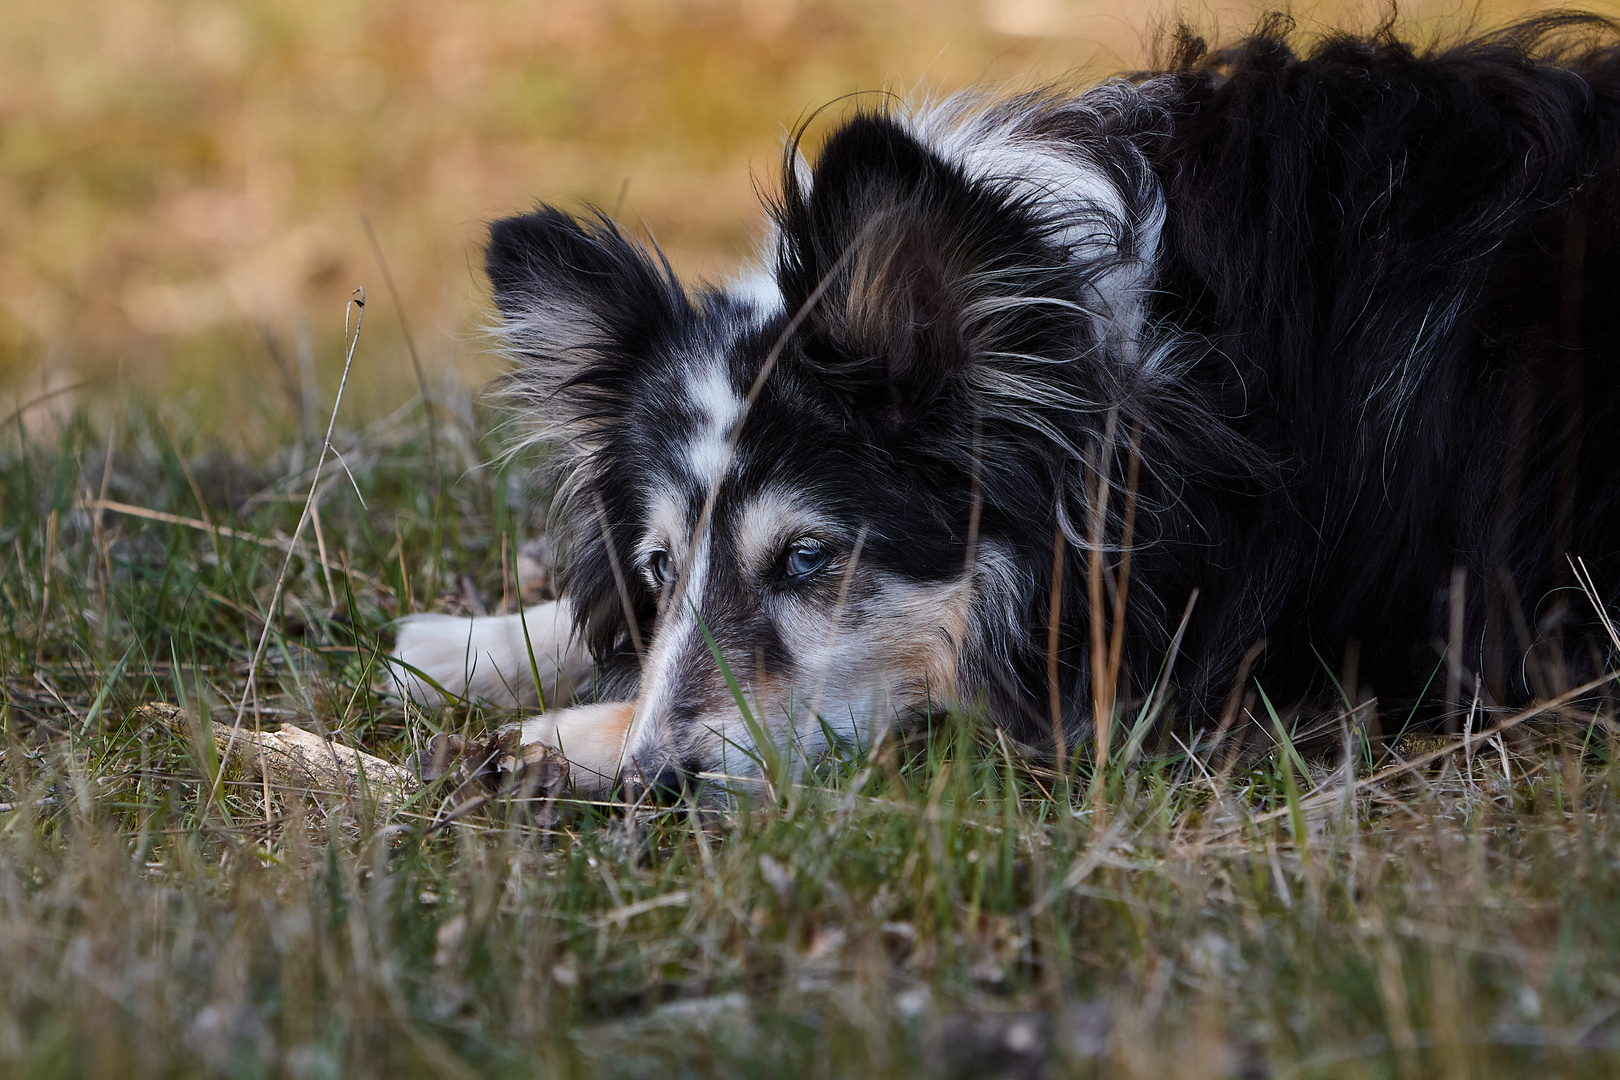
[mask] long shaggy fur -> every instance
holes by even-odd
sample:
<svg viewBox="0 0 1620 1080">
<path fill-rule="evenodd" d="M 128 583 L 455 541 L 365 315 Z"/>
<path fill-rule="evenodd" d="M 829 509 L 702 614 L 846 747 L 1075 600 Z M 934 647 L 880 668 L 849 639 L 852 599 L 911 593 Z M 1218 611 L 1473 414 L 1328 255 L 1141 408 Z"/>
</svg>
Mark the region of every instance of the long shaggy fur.
<svg viewBox="0 0 1620 1080">
<path fill-rule="evenodd" d="M 1119 642 L 1116 681 L 1125 700 L 1148 692 L 1195 591 L 1173 674 L 1183 715 L 1219 715 L 1245 659 L 1272 701 L 1324 698 L 1345 655 L 1359 651 L 1359 681 L 1386 701 L 1419 699 L 1450 641 L 1453 598 L 1464 600 L 1460 665 L 1485 702 L 1513 703 L 1573 685 L 1609 659 L 1590 606 L 1574 590 L 1568 557 L 1583 556 L 1609 601 L 1620 584 L 1620 330 L 1620 54 L 1606 22 L 1555 15 L 1452 46 L 1416 50 L 1388 33 L 1329 36 L 1300 54 L 1281 19 L 1219 52 L 1183 33 L 1164 69 L 1073 93 L 957 97 L 914 111 L 862 112 L 834 131 L 809 167 L 789 148 L 764 284 L 686 294 L 664 263 L 607 222 L 545 209 L 494 226 L 488 256 L 519 408 L 564 446 L 569 473 L 566 588 L 606 698 L 642 698 L 623 751 L 642 768 L 713 764 L 683 726 L 709 724 L 701 701 L 721 700 L 716 650 L 763 702 L 805 662 L 792 634 L 812 608 L 847 631 L 853 604 L 871 621 L 902 595 L 955 613 L 923 627 L 952 649 L 949 696 L 986 702 L 997 722 L 1030 742 L 1051 740 L 1050 630 L 1056 632 L 1056 696 L 1070 741 L 1091 727 L 1094 667 Z M 826 519 L 808 531 L 844 577 L 813 590 L 792 574 L 725 582 L 726 533 L 682 566 L 705 609 L 653 573 L 667 554 L 647 524 L 667 502 L 687 528 L 726 528 L 761 491 L 785 492 Z M 1061 552 L 1060 611 L 1051 612 L 1055 545 Z M 672 626 L 694 616 L 713 645 Z M 889 682 L 889 707 L 918 704 Z"/>
</svg>

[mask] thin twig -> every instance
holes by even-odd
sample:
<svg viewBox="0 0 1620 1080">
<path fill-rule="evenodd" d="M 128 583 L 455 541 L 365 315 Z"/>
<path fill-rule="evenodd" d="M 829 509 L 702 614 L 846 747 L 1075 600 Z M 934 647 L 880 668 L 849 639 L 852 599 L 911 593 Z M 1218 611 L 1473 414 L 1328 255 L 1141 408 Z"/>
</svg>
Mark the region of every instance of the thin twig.
<svg viewBox="0 0 1620 1080">
<path fill-rule="evenodd" d="M 90 386 L 98 380 L 94 379 L 86 379 L 69 385 L 51 390 L 41 394 L 18 406 L 0 422 L 0 426 L 9 426 L 13 420 L 18 419 L 36 406 L 52 399 Z"/>
<path fill-rule="evenodd" d="M 358 299 L 351 299 L 345 309 L 345 335 L 348 340 L 345 364 L 320 455 L 304 508 L 289 544 L 267 611 L 266 618 L 247 675 L 247 681 L 240 699 L 222 760 L 229 756 L 238 737 L 248 702 L 256 690 L 256 675 L 267 645 L 276 610 L 284 590 L 286 576 L 303 529 L 310 516 L 310 511 L 318 488 L 320 475 L 328 452 L 332 452 L 332 437 L 361 330 L 366 296 L 361 287 Z M 216 778 L 210 789 L 208 807 L 217 798 L 221 778 Z M 348 334 L 348 318 L 351 307 L 356 315 L 353 336 Z"/>
<path fill-rule="evenodd" d="M 1110 677 L 1108 639 L 1104 623 L 1102 554 L 1106 519 L 1111 497 L 1112 447 L 1118 412 L 1117 408 L 1109 410 L 1097 465 L 1097 487 L 1091 510 L 1087 587 L 1090 610 L 1090 677 L 1095 750 L 1092 792 L 1094 807 L 1093 830 L 1106 827 L 1106 773 L 1109 762 L 1117 687 Z"/>
<path fill-rule="evenodd" d="M 1060 522 L 1054 529 L 1052 572 L 1047 648 L 1047 673 L 1050 717 L 1054 746 L 1054 757 L 1057 773 L 1061 776 L 1066 775 L 1067 763 L 1067 747 L 1062 722 L 1058 651 L 1060 639 L 1065 536 Z"/>
<path fill-rule="evenodd" d="M 1620 654 L 1620 636 L 1605 607 L 1600 598 L 1589 569 L 1584 562 L 1584 558 L 1578 558 L 1570 562 L 1575 571 L 1577 580 L 1600 619 L 1617 653 Z"/>
<path fill-rule="evenodd" d="M 638 618 L 629 594 L 627 579 L 617 553 L 604 503 L 599 494 L 594 494 L 594 504 L 602 537 L 632 646 L 637 657 L 638 667 L 645 669 L 646 659 Z"/>
<path fill-rule="evenodd" d="M 1400 775 L 1422 768 L 1460 750 L 1470 749 L 1480 743 L 1497 740 L 1506 730 L 1554 710 L 1619 678 L 1620 671 L 1613 671 L 1574 688 L 1565 693 L 1512 716 L 1492 727 L 1459 739 L 1442 748 L 1410 759 L 1355 782 L 1351 787 L 1351 792 L 1360 792 L 1377 786 Z M 1342 789 L 1319 791 L 1300 800 L 1297 809 L 1302 811 L 1316 808 L 1341 795 Z M 1260 824 L 1286 816 L 1296 808 L 1285 807 L 1254 817 L 1243 824 Z M 1217 838 L 1237 830 L 1243 825 L 1234 825 L 1217 834 Z"/>
<path fill-rule="evenodd" d="M 328 594 L 331 610 L 335 611 L 339 607 L 331 574 L 332 564 L 328 558 L 319 511 L 319 496 L 310 505 L 311 521 L 316 537 L 319 560 Z"/>
<path fill-rule="evenodd" d="M 92 516 L 93 533 L 102 556 L 103 581 L 102 596 L 104 604 L 110 605 L 110 594 L 112 586 L 112 564 L 109 541 L 103 523 L 102 515 L 98 512 Z M 110 420 L 107 446 L 98 497 L 105 499 L 108 493 L 116 448 L 120 413 L 115 409 Z M 115 400 L 121 400 L 123 362 L 120 358 L 118 376 L 115 386 Z M 109 632 L 113 620 L 109 617 L 103 625 Z"/>
<path fill-rule="evenodd" d="M 820 666 L 816 686 L 811 699 L 808 711 L 811 716 L 819 716 L 822 696 L 825 691 L 828 676 L 835 659 L 833 650 L 842 631 L 842 624 L 850 589 L 868 533 L 868 526 L 862 523 L 852 548 L 849 560 L 842 574 L 831 617 L 824 653 L 829 660 Z"/>
<path fill-rule="evenodd" d="M 1126 621 L 1125 616 L 1130 574 L 1139 481 L 1141 423 L 1132 424 L 1130 455 L 1128 463 L 1126 496 L 1120 546 L 1120 561 L 1117 569 L 1108 664 L 1109 684 L 1117 688 L 1122 659 Z"/>
<path fill-rule="evenodd" d="M 231 539 L 291 553 L 295 551 L 294 541 L 278 538 L 269 538 L 224 526 L 217 526 L 202 520 L 150 509 L 112 500 L 80 500 L 75 503 L 76 508 L 88 510 L 102 510 L 216 534 Z M 350 569 L 342 562 L 321 560 L 324 568 L 340 572 L 362 581 L 371 587 L 393 593 L 391 586 L 363 572 Z M 308 553 L 298 552 L 302 558 L 309 559 Z"/>
</svg>

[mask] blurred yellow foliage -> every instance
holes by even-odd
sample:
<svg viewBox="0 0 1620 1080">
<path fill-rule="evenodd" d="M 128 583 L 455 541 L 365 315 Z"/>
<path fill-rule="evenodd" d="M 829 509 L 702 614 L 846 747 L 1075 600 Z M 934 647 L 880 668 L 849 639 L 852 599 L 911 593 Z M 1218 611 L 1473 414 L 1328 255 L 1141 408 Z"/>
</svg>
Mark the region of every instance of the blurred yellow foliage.
<svg viewBox="0 0 1620 1080">
<path fill-rule="evenodd" d="M 1155 32 L 1179 9 L 1119 0 L 179 0 L 20 0 L 0 6 L 0 383 L 20 397 L 83 378 L 164 395 L 202 386 L 214 408 L 261 392 L 272 363 L 265 342 L 291 342 L 301 320 L 327 345 L 341 332 L 342 304 L 356 284 L 366 284 L 372 302 L 364 367 L 383 408 L 407 399 L 416 387 L 363 222 L 375 228 L 427 366 L 480 377 L 478 247 L 486 221 L 543 200 L 608 207 L 661 246 L 683 275 L 720 278 L 751 252 L 759 221 L 756 187 L 771 191 L 783 132 L 842 95 L 1093 78 L 1146 64 Z M 1475 8 L 1455 1 L 1404 5 L 1413 26 L 1493 25 L 1537 5 L 1518 0 Z M 1367 27 L 1384 9 L 1328 3 L 1299 16 L 1304 34 L 1336 23 Z M 1198 27 L 1230 36 L 1252 21 L 1260 3 L 1190 8 Z"/>
</svg>

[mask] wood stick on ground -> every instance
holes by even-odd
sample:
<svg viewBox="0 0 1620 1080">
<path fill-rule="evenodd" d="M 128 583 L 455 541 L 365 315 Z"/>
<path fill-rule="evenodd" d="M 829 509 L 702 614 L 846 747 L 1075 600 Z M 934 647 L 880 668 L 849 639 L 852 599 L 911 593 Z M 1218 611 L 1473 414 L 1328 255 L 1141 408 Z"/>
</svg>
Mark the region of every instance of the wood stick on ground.
<svg viewBox="0 0 1620 1080">
<path fill-rule="evenodd" d="M 339 795 L 355 798 L 365 795 L 376 800 L 380 808 L 400 804 L 420 785 L 412 770 L 287 724 L 274 732 L 240 731 L 223 764 L 266 776 L 275 785 L 302 793 Z M 199 736 L 185 710 L 170 703 L 149 703 L 136 710 L 135 720 L 159 723 L 194 739 Z"/>
</svg>

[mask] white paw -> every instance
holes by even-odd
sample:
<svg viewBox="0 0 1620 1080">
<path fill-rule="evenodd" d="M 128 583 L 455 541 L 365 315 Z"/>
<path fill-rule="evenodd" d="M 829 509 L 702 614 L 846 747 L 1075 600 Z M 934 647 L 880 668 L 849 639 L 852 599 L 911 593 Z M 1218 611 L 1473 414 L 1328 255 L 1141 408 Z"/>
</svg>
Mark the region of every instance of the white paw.
<svg viewBox="0 0 1620 1080">
<path fill-rule="evenodd" d="M 570 776 L 576 793 L 601 793 L 610 788 L 625 761 L 626 736 L 635 712 L 636 701 L 600 703 L 552 711 L 521 722 L 521 745 L 539 743 L 558 748 L 570 763 Z"/>
</svg>

